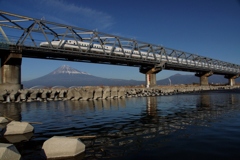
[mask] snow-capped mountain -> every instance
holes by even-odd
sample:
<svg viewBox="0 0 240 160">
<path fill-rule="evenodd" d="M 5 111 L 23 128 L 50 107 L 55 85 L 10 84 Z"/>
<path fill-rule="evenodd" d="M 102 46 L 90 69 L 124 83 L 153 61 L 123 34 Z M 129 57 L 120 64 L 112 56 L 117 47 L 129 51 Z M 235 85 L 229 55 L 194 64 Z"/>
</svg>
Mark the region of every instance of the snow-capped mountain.
<svg viewBox="0 0 240 160">
<path fill-rule="evenodd" d="M 75 86 L 102 86 L 100 85 L 109 86 L 120 86 L 137 85 L 144 84 L 144 81 L 127 80 L 119 79 L 111 79 L 99 77 L 91 75 L 90 74 L 85 72 L 79 71 L 69 66 L 65 65 L 64 65 L 44 76 L 32 80 L 26 81 L 21 82 L 23 83 L 24 87 L 29 88 L 35 86 L 45 86 L 45 87 L 62 86 L 68 87 Z"/>
<path fill-rule="evenodd" d="M 85 72 L 79 71 L 67 65 L 64 65 L 60 67 L 53 71 L 54 72 L 48 73 L 51 74 L 81 74 L 90 75 L 90 74 Z"/>
<path fill-rule="evenodd" d="M 24 81 L 21 83 L 25 86 L 23 87 L 29 88 L 35 86 L 46 86 L 44 87 L 63 86 L 68 87 L 75 86 L 124 86 L 141 85 L 145 85 L 145 81 L 128 80 L 118 79 L 112 79 L 99 77 L 91 75 L 85 72 L 79 71 L 66 65 L 64 65 L 44 76 L 28 81 Z M 168 85 L 171 83 L 172 85 L 177 84 L 188 84 L 199 83 L 199 77 L 197 77 L 193 75 L 185 75 L 177 74 L 165 79 L 159 80 L 157 82 L 158 85 Z M 227 79 L 224 78 L 224 76 L 218 75 L 213 75 L 209 77 L 209 83 L 223 83 L 221 84 L 227 83 Z M 236 78 L 236 83 L 240 83 L 240 78 L 238 78 L 237 80 Z"/>
</svg>

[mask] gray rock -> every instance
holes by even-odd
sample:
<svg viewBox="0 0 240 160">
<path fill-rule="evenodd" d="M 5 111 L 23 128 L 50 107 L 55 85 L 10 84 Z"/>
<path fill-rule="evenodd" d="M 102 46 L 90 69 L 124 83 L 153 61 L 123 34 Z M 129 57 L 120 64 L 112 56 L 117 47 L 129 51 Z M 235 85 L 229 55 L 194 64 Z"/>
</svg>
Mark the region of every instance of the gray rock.
<svg viewBox="0 0 240 160">
<path fill-rule="evenodd" d="M 21 155 L 20 154 L 16 148 L 13 144 L 1 143 L 0 144 L 0 159 L 3 160 L 19 160 L 21 159 Z"/>
<path fill-rule="evenodd" d="M 14 121 L 10 122 L 6 127 L 6 130 L 4 134 L 5 135 L 12 135 L 19 134 L 23 134 L 31 132 L 33 132 L 34 129 L 33 126 L 26 122 L 23 122 Z"/>
<path fill-rule="evenodd" d="M 73 157 L 85 151 L 85 146 L 79 139 L 75 138 L 66 137 L 62 136 L 55 136 L 45 141 L 42 147 L 47 158 L 60 158 Z"/>
</svg>

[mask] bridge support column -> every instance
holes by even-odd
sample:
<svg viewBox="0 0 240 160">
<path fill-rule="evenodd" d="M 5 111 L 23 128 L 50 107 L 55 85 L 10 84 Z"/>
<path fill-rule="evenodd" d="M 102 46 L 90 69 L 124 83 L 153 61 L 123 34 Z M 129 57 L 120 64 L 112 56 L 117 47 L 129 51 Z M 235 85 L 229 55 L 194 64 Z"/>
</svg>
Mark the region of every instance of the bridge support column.
<svg viewBox="0 0 240 160">
<path fill-rule="evenodd" d="M 235 79 L 239 77 L 240 75 L 225 75 L 225 78 L 229 79 L 228 80 L 228 85 L 233 86 L 235 85 Z"/>
<path fill-rule="evenodd" d="M 209 85 L 208 81 L 208 77 L 212 75 L 214 73 L 211 71 L 209 72 L 199 72 L 195 74 L 195 76 L 200 77 L 200 85 L 203 86 Z"/>
<path fill-rule="evenodd" d="M 146 86 L 147 88 L 156 86 L 156 74 L 145 74 L 145 78 Z"/>
<path fill-rule="evenodd" d="M 165 63 L 161 63 L 161 64 L 151 67 L 147 66 L 148 67 L 142 66 L 141 66 L 139 70 L 141 74 L 142 73 L 145 74 L 145 78 L 146 86 L 147 88 L 156 86 L 157 85 L 156 82 L 156 74 L 162 70 L 164 66 Z"/>
<path fill-rule="evenodd" d="M 2 51 L 0 55 L 1 60 L 0 79 L 0 91 L 8 90 L 12 91 L 13 90 L 18 90 L 22 88 L 21 81 L 21 69 L 22 55 L 20 54 L 15 53 L 11 53 L 8 51 Z"/>
</svg>

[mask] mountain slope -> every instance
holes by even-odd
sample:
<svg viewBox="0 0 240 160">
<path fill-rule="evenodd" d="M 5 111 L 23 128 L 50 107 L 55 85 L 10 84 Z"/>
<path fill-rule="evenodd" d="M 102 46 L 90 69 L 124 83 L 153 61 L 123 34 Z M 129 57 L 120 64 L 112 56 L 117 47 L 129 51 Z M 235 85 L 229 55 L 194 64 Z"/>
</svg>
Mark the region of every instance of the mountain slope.
<svg viewBox="0 0 240 160">
<path fill-rule="evenodd" d="M 60 67 L 53 71 L 54 72 L 49 73 L 49 75 L 65 74 L 74 75 L 82 75 L 80 74 L 85 75 L 91 75 L 88 73 L 79 71 L 67 65 L 64 65 Z"/>
<path fill-rule="evenodd" d="M 187 84 L 200 83 L 200 78 L 195 76 L 196 75 L 186 75 L 176 74 L 172 76 L 171 76 L 168 78 L 162 80 L 158 80 L 157 83 L 159 85 L 169 85 L 170 83 L 174 85 L 175 84 Z M 209 84 L 213 83 L 215 84 L 217 83 L 224 84 L 228 83 L 228 80 L 222 75 L 213 75 L 209 77 L 208 78 Z M 240 78 L 235 80 L 237 81 L 235 82 L 239 82 Z"/>
<path fill-rule="evenodd" d="M 99 77 L 91 75 L 90 74 L 85 72 L 79 71 L 66 65 L 63 65 L 50 73 L 44 76 L 28 81 L 24 81 L 21 83 L 25 86 L 23 87 L 29 88 L 35 86 L 47 86 L 45 87 L 62 86 L 68 87 L 75 86 L 124 86 L 141 85 L 145 85 L 145 81 L 128 80 L 118 79 L 111 79 Z M 169 85 L 171 82 L 171 85 L 184 84 L 188 84 L 199 83 L 199 77 L 197 77 L 193 75 L 186 75 L 176 74 L 168 78 L 160 80 L 157 81 L 157 85 Z M 225 76 L 219 75 L 213 75 L 209 77 L 209 83 L 215 83 L 213 84 L 219 83 L 224 84 L 228 82 L 229 81 L 223 77 Z M 240 78 L 238 78 L 237 80 L 236 78 L 236 83 L 240 83 Z"/>
<path fill-rule="evenodd" d="M 32 80 L 26 81 L 21 82 L 25 86 L 23 87 L 29 88 L 35 86 L 44 86 L 48 87 L 59 86 L 71 87 L 72 86 L 98 86 L 102 85 L 107 86 L 119 86 L 136 85 L 140 85 L 145 83 L 144 81 L 126 80 L 116 79 L 112 79 L 97 77 L 85 72 L 79 71 L 66 65 L 63 65 L 50 73 L 44 76 Z"/>
</svg>

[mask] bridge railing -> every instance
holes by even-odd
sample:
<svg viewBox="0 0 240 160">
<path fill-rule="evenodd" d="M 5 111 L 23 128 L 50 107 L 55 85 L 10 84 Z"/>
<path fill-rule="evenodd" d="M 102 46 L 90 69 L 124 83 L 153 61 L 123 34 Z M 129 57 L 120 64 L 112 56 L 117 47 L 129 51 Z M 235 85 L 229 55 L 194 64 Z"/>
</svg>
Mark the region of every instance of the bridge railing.
<svg viewBox="0 0 240 160">
<path fill-rule="evenodd" d="M 156 65 L 164 63 L 165 69 L 174 69 L 187 70 L 191 71 L 195 69 L 220 73 L 240 74 L 240 65 L 230 63 L 198 55 L 153 44 L 136 40 L 108 34 L 96 31 L 89 30 L 77 27 L 56 23 L 44 20 L 36 19 L 11 13 L 0 11 L 0 25 L 3 29 L 2 35 L 4 39 L 4 34 L 8 37 L 15 36 L 14 45 L 19 47 L 23 46 L 28 47 L 42 48 L 52 50 L 64 51 L 84 54 L 93 54 L 116 57 L 119 57 L 127 59 L 149 62 L 149 65 L 155 64 Z M 8 49 L 5 42 L 2 42 L 0 47 Z"/>
</svg>

